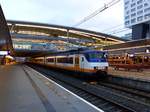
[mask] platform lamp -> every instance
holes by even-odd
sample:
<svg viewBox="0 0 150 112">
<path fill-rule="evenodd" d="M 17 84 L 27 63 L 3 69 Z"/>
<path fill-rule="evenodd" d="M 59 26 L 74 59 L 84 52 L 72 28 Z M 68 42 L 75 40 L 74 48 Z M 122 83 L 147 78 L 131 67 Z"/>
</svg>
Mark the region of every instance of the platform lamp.
<svg viewBox="0 0 150 112">
<path fill-rule="evenodd" d="M 146 52 L 146 53 L 150 53 L 150 51 L 147 47 Z"/>
</svg>

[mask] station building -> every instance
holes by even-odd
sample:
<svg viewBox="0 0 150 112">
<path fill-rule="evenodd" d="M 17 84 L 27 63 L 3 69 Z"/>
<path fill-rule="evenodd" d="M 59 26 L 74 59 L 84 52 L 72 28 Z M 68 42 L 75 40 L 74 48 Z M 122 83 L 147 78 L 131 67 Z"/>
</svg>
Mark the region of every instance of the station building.
<svg viewBox="0 0 150 112">
<path fill-rule="evenodd" d="M 124 22 L 126 27 L 128 28 L 132 28 L 132 39 L 134 40 L 139 39 L 150 38 L 150 0 L 124 0 L 124 18 L 125 22 Z"/>
</svg>

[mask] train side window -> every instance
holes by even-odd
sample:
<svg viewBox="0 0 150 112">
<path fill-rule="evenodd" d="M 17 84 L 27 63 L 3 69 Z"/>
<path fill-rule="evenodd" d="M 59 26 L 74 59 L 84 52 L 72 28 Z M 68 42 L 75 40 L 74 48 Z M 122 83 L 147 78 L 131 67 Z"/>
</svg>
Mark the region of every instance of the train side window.
<svg viewBox="0 0 150 112">
<path fill-rule="evenodd" d="M 73 64 L 73 57 L 69 57 L 71 58 L 68 58 L 67 63 L 72 64 Z"/>
<path fill-rule="evenodd" d="M 81 59 L 82 63 L 84 61 L 84 57 L 82 57 Z"/>
<path fill-rule="evenodd" d="M 54 62 L 54 58 L 49 58 L 45 61 L 50 62 Z"/>
</svg>

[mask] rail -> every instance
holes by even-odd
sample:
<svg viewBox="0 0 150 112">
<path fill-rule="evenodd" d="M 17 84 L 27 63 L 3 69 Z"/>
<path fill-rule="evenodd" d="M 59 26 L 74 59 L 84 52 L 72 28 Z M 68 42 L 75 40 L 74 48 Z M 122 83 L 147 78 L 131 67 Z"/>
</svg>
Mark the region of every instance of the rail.
<svg viewBox="0 0 150 112">
<path fill-rule="evenodd" d="M 143 100 L 142 101 L 142 96 L 138 96 L 137 100 L 136 98 L 129 97 L 129 94 L 119 94 L 124 91 L 122 90 L 118 92 L 116 89 L 112 91 L 112 89 L 110 88 L 97 85 L 93 85 L 89 84 L 86 82 L 85 81 L 73 78 L 71 78 L 68 74 L 67 76 L 57 72 L 53 71 L 50 70 L 43 67 L 35 66 L 32 65 L 33 68 L 46 75 L 47 77 L 52 78 L 56 81 L 60 83 L 68 89 L 72 91 L 90 102 L 100 108 L 107 112 L 113 112 L 113 110 L 115 110 L 114 112 L 118 111 L 125 112 L 137 112 L 135 111 L 142 112 L 147 112 L 150 110 L 150 106 L 148 102 L 150 101 L 148 100 L 149 101 Z M 131 96 L 133 96 L 135 95 L 133 92 Z M 131 92 L 130 93 L 131 95 Z"/>
</svg>

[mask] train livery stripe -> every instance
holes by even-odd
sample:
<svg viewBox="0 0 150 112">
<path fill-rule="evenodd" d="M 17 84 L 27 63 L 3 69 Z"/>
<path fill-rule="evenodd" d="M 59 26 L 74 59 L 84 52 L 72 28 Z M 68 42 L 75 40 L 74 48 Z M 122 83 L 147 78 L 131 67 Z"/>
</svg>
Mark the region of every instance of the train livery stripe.
<svg viewBox="0 0 150 112">
<path fill-rule="evenodd" d="M 55 68 L 60 68 L 66 70 L 80 72 L 92 73 L 96 73 L 98 71 L 96 70 L 92 69 L 94 70 L 88 69 L 83 68 L 83 69 L 78 67 L 74 67 L 66 66 L 55 64 L 46 64 L 46 67 L 47 66 Z M 39 64 L 45 65 L 41 63 Z M 40 63 L 36 63 L 38 64 Z"/>
<path fill-rule="evenodd" d="M 83 69 L 78 67 L 74 67 L 66 66 L 55 64 L 47 64 L 47 66 L 55 67 L 67 70 L 81 72 L 85 72 L 90 73 L 94 73 L 98 70 L 96 70 L 92 69 L 94 70 L 88 69 L 83 68 L 85 69 Z"/>
</svg>

